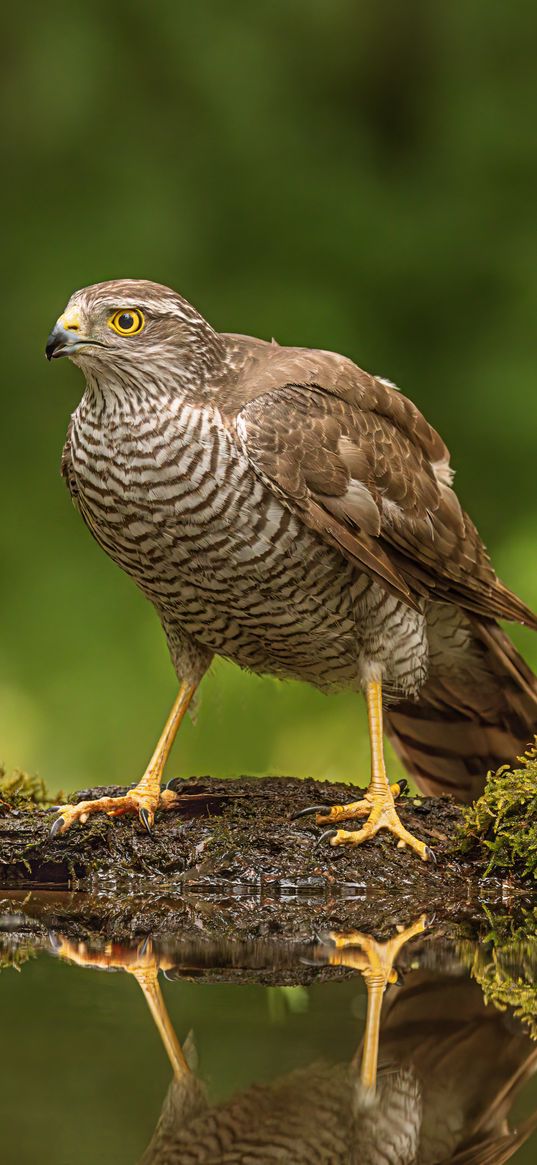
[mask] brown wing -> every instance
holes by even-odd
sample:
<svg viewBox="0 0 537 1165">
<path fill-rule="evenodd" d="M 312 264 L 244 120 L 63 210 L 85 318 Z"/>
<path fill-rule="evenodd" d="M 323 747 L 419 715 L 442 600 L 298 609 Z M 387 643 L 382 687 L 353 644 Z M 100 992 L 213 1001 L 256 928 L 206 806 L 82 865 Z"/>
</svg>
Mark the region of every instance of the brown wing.
<svg viewBox="0 0 537 1165">
<path fill-rule="evenodd" d="M 414 607 L 422 595 L 447 600 L 484 616 L 524 622 L 537 629 L 537 619 L 527 607 L 498 580 L 474 524 L 462 510 L 451 485 L 448 449 L 416 407 L 389 383 L 370 376 L 338 354 L 257 345 L 253 350 L 234 389 L 237 434 L 257 472 L 302 519 L 330 543 Z"/>
</svg>

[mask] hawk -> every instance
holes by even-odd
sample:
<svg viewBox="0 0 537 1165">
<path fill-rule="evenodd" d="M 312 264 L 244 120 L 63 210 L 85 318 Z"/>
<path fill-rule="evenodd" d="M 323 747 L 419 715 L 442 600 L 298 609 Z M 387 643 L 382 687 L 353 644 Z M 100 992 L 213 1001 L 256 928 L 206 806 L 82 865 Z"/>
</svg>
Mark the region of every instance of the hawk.
<svg viewBox="0 0 537 1165">
<path fill-rule="evenodd" d="M 426 861 L 432 851 L 403 827 L 394 803 L 401 786 L 388 783 L 383 752 L 383 721 L 399 755 L 424 792 L 448 791 L 471 801 L 488 769 L 513 759 L 531 739 L 537 723 L 537 681 L 497 622 L 502 618 L 537 628 L 537 616 L 497 578 L 479 534 L 456 498 L 446 445 L 415 405 L 386 380 L 368 374 L 343 355 L 217 332 L 179 293 L 150 281 L 121 279 L 77 290 L 48 336 L 47 358 L 69 357 L 83 372 L 86 388 L 69 426 L 61 467 L 73 501 L 98 543 L 131 577 L 157 610 L 179 681 L 179 692 L 146 771 L 137 785 L 121 798 L 106 797 L 62 807 L 52 829 L 57 834 L 101 809 L 113 816 L 136 810 L 149 831 L 158 807 L 171 808 L 178 795 L 160 788 L 163 769 L 179 725 L 215 653 L 255 672 L 305 681 L 329 693 L 348 688 L 366 694 L 371 747 L 371 779 L 363 798 L 344 806 L 312 807 L 331 845 L 360 844 L 385 828 Z M 338 828 L 348 820 L 360 828 Z"/>
</svg>

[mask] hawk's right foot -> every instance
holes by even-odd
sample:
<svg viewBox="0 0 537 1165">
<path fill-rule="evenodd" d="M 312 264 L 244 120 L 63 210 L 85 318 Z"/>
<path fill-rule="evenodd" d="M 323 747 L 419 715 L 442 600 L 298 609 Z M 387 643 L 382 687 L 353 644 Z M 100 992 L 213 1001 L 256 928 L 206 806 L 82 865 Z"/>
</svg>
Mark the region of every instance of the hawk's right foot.
<svg viewBox="0 0 537 1165">
<path fill-rule="evenodd" d="M 195 692 L 197 685 L 193 683 L 183 682 L 147 768 L 137 785 L 123 795 L 83 801 L 73 805 L 67 804 L 58 808 L 59 815 L 52 825 L 51 832 L 52 837 L 63 833 L 78 821 L 84 825 L 92 813 L 103 812 L 112 817 L 121 816 L 130 812 L 135 812 L 147 831 L 151 833 L 157 808 L 170 809 L 179 798 L 172 790 L 161 791 L 161 780 L 166 761 L 177 731 Z"/>
<path fill-rule="evenodd" d="M 137 812 L 141 822 L 150 834 L 154 820 L 156 809 L 167 811 L 172 809 L 184 799 L 196 799 L 189 797 L 185 798 L 169 789 L 159 790 L 156 794 L 141 788 L 141 781 L 139 785 L 123 794 L 113 797 L 104 797 L 56 807 L 56 811 L 59 815 L 54 822 L 49 833 L 52 837 L 65 832 L 75 823 L 85 824 L 91 813 L 103 812 L 110 816 L 115 817 L 131 812 Z"/>
<path fill-rule="evenodd" d="M 159 788 L 155 791 L 142 786 L 141 781 L 140 784 L 123 795 L 99 798 L 61 806 L 57 810 L 59 815 L 53 823 L 50 833 L 52 837 L 64 833 L 75 823 L 85 824 L 91 814 L 103 812 L 112 817 L 116 817 L 132 812 L 137 813 L 141 822 L 150 834 L 154 820 L 155 812 L 164 799 L 163 808 L 169 808 L 169 791 L 165 790 L 161 795 Z"/>
</svg>

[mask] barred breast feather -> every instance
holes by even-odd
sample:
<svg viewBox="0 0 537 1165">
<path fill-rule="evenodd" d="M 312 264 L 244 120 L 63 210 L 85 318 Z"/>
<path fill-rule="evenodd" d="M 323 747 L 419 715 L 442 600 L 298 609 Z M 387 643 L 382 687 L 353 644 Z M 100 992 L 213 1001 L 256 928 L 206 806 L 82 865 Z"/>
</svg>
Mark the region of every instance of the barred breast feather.
<svg viewBox="0 0 537 1165">
<path fill-rule="evenodd" d="M 424 615 L 408 608 L 305 526 L 274 492 L 266 489 L 215 407 L 199 407 L 174 398 L 157 407 L 110 409 L 104 397 L 99 408 L 89 393 L 73 417 L 65 459 L 72 493 L 91 531 L 106 552 L 134 579 L 159 612 L 171 642 L 184 631 L 206 648 L 255 671 L 303 679 L 326 689 L 361 686 L 373 655 L 396 687 L 411 691 L 424 675 L 426 650 Z"/>
</svg>

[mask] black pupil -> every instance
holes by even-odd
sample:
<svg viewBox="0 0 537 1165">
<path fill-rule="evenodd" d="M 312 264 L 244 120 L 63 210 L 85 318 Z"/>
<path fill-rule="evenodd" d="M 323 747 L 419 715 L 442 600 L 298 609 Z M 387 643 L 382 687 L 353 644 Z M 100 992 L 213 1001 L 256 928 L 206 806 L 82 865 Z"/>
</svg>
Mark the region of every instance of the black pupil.
<svg viewBox="0 0 537 1165">
<path fill-rule="evenodd" d="M 125 331 L 130 330 L 134 326 L 135 322 L 135 317 L 130 313 L 123 313 L 119 316 L 118 323 L 120 329 Z"/>
</svg>

